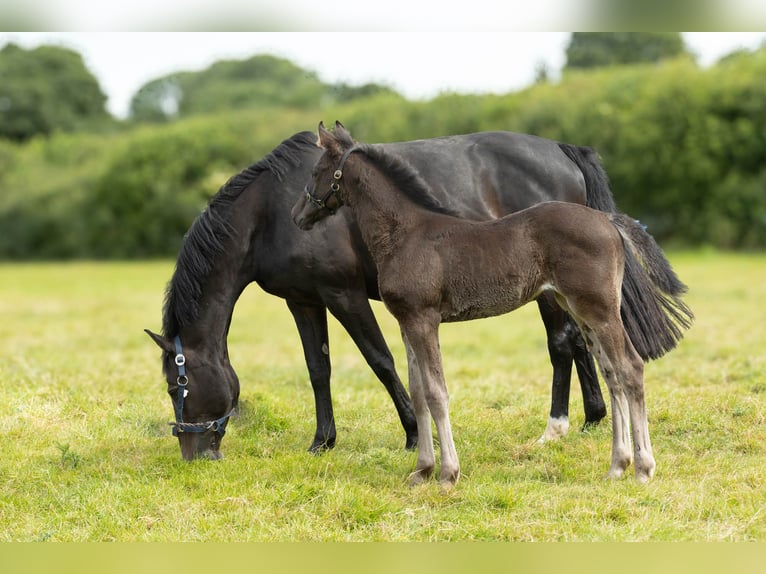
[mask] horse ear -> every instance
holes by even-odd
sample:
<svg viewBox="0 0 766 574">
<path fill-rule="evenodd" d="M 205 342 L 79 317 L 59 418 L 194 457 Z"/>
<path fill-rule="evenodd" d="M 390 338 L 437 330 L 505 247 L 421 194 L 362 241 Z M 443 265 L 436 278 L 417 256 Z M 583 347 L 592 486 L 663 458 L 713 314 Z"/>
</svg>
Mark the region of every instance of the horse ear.
<svg viewBox="0 0 766 574">
<path fill-rule="evenodd" d="M 337 140 L 342 142 L 348 145 L 353 145 L 353 139 L 349 131 L 344 127 L 342 123 L 336 120 L 334 134 Z"/>
<path fill-rule="evenodd" d="M 143 329 L 155 343 L 164 351 L 170 353 L 174 353 L 175 349 L 173 344 L 170 340 L 147 329 Z"/>
<path fill-rule="evenodd" d="M 339 148 L 338 142 L 335 134 L 329 131 L 324 127 L 323 122 L 320 121 L 318 128 L 318 140 L 317 145 L 321 148 L 328 150 L 338 150 Z"/>
</svg>

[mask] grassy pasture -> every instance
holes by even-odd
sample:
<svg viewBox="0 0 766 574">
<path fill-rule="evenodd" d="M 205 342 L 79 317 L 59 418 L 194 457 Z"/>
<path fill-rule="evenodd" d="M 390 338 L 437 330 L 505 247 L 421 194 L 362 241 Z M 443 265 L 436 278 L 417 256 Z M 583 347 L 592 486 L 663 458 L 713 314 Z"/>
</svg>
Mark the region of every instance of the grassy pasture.
<svg viewBox="0 0 766 574">
<path fill-rule="evenodd" d="M 331 346 L 338 443 L 333 451 L 317 457 L 306 453 L 314 428 L 313 399 L 298 337 L 285 303 L 252 286 L 238 303 L 230 336 L 230 353 L 242 383 L 241 408 L 223 442 L 224 461 L 183 463 L 167 423 L 172 417 L 156 349 L 141 329 L 159 329 L 163 290 L 173 263 L 0 264 L 0 426 L 4 446 L 0 464 L 0 541 L 261 541 L 390 540 L 641 541 L 766 540 L 766 316 L 766 256 L 702 252 L 670 254 L 675 267 L 690 287 L 689 301 L 698 319 L 679 349 L 646 368 L 646 396 L 658 473 L 649 485 L 637 485 L 631 477 L 613 482 L 603 479 L 609 464 L 611 423 L 580 434 L 583 417 L 579 389 L 572 389 L 571 433 L 560 442 L 536 445 L 548 415 L 550 372 L 542 326 L 533 305 L 501 318 L 443 326 L 442 339 L 456 443 L 464 475 L 454 490 L 444 493 L 436 482 L 410 489 L 405 478 L 414 467 L 415 453 L 403 451 L 404 436 L 389 398 L 343 330 L 331 319 Z M 406 365 L 396 326 L 381 305 L 374 307 L 404 376 Z"/>
</svg>

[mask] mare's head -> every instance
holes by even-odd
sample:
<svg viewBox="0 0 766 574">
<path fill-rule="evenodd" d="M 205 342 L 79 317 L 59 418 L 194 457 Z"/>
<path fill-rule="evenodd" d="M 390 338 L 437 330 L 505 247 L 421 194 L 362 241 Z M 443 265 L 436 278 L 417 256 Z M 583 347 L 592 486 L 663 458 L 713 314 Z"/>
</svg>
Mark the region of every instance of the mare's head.
<svg viewBox="0 0 766 574">
<path fill-rule="evenodd" d="M 301 196 L 293 207 L 291 213 L 293 220 L 298 227 L 304 230 L 308 230 L 317 222 L 335 213 L 339 207 L 346 203 L 345 191 L 340 184 L 343 166 L 348 155 L 354 149 L 356 145 L 350 134 L 340 122 L 336 122 L 335 131 L 329 132 L 320 121 L 318 129 L 318 138 L 317 145 L 325 151 L 313 167 L 311 180 L 304 189 L 305 193 Z"/>
<path fill-rule="evenodd" d="M 171 422 L 173 433 L 178 439 L 183 459 L 205 458 L 215 460 L 222 458 L 220 446 L 229 418 L 237 404 L 239 392 L 239 380 L 229 361 L 225 352 L 211 352 L 192 339 L 187 343 L 178 336 L 170 339 L 147 330 L 145 331 L 162 350 L 162 364 L 167 383 L 167 391 L 171 399 L 175 421 Z"/>
</svg>

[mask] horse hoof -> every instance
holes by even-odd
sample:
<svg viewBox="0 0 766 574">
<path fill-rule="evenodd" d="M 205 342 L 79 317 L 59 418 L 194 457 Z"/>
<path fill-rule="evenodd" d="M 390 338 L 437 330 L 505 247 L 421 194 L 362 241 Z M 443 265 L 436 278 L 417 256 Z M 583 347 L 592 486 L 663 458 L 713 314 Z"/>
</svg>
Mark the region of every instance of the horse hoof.
<svg viewBox="0 0 766 574">
<path fill-rule="evenodd" d="M 405 449 L 409 451 L 416 450 L 418 445 L 418 439 L 416 434 L 414 437 L 412 437 L 408 436 L 406 440 Z"/>
<path fill-rule="evenodd" d="M 335 447 L 335 440 L 320 441 L 315 439 L 311 446 L 309 447 L 308 452 L 312 454 L 318 455 L 330 450 Z"/>
<path fill-rule="evenodd" d="M 569 422 L 568 417 L 565 416 L 561 417 L 549 417 L 546 428 L 543 434 L 537 442 L 540 444 L 550 441 L 560 439 L 568 433 L 569 427 Z"/>
<path fill-rule="evenodd" d="M 583 425 L 580 430 L 584 433 L 595 429 L 598 427 L 602 419 L 597 420 L 586 421 Z"/>
</svg>

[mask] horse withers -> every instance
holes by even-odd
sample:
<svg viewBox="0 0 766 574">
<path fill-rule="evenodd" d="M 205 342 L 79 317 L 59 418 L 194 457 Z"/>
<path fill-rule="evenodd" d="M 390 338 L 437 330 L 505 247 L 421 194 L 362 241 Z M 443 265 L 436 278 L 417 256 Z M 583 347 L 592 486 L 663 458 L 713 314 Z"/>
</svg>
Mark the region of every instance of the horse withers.
<svg viewBox="0 0 766 574">
<path fill-rule="evenodd" d="M 306 194 L 315 201 L 301 202 L 292 214 L 299 227 L 326 217 L 342 205 L 349 207 L 377 266 L 381 299 L 399 323 L 408 358 L 410 392 L 418 425 L 418 459 L 411 481 L 418 484 L 429 477 L 436 466 L 430 418 L 435 421 L 441 453 L 440 482 L 450 487 L 458 480 L 460 469 L 449 417 L 448 398 L 438 338 L 439 323 L 488 317 L 510 312 L 546 292 L 552 292 L 560 305 L 574 317 L 599 365 L 610 394 L 612 410 L 612 457 L 608 477 L 621 477 L 633 459 L 637 481 L 646 482 L 655 472 L 644 398 L 643 362 L 673 349 L 694 316 L 680 298 L 686 289 L 655 242 L 639 223 L 624 215 L 605 213 L 572 203 L 546 202 L 490 222 L 467 221 L 431 201 L 426 185 L 415 171 L 379 146 L 357 144 L 339 122 L 332 133 L 319 124 L 319 144 L 325 151 L 315 167 Z"/>
</svg>

